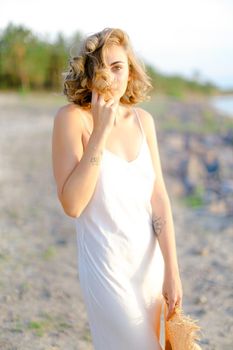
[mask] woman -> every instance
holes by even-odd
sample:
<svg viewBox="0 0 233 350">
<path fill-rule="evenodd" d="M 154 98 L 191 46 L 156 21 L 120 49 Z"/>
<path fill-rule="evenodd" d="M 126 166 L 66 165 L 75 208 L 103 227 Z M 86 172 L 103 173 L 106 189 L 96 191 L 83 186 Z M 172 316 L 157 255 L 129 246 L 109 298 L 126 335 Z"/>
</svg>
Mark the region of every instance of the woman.
<svg viewBox="0 0 233 350">
<path fill-rule="evenodd" d="M 80 284 L 87 312 L 94 348 L 98 350 L 151 350 L 162 349 L 160 342 L 160 320 L 163 297 L 169 307 L 167 319 L 171 318 L 175 305 L 182 303 L 182 290 L 176 253 L 174 229 L 170 204 L 162 174 L 154 121 L 150 113 L 134 105 L 146 99 L 148 92 L 152 86 L 142 63 L 135 56 L 128 35 L 122 30 L 115 28 L 105 28 L 104 30 L 88 37 L 84 40 L 78 56 L 70 58 L 70 69 L 64 80 L 64 92 L 70 102 L 58 110 L 54 122 L 52 150 L 53 154 L 53 164 L 58 196 L 65 213 L 75 219 L 78 250 L 78 264 Z"/>
</svg>

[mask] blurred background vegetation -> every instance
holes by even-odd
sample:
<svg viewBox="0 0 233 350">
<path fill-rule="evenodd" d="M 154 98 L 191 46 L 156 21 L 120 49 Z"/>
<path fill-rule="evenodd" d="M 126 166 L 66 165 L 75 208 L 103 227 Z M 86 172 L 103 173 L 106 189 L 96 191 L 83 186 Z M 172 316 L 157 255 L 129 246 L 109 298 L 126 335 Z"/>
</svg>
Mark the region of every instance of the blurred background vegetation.
<svg viewBox="0 0 233 350">
<path fill-rule="evenodd" d="M 82 32 L 77 32 L 66 38 L 62 32 L 58 33 L 53 41 L 41 37 L 25 27 L 21 25 L 15 25 L 10 22 L 5 29 L 0 30 L 0 90 L 16 90 L 23 92 L 45 90 L 62 92 L 62 73 L 68 69 L 68 65 L 70 48 L 74 45 L 78 46 L 83 37 Z M 172 96 L 179 98 L 188 93 L 211 95 L 222 93 L 227 93 L 226 89 L 223 91 L 213 83 L 209 81 L 200 81 L 198 71 L 193 73 L 193 79 L 188 79 L 178 75 L 165 75 L 158 71 L 153 66 L 146 64 L 147 70 L 153 81 L 154 92 Z"/>
</svg>

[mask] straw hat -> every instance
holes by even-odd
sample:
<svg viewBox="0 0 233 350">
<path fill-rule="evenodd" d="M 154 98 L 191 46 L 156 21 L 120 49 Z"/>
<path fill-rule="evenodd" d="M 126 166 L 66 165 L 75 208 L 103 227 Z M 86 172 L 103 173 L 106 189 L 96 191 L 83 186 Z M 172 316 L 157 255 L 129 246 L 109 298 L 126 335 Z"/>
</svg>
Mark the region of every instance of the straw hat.
<svg viewBox="0 0 233 350">
<path fill-rule="evenodd" d="M 201 348 L 195 341 L 200 339 L 197 333 L 202 329 L 196 324 L 197 320 L 192 319 L 188 316 L 184 315 L 183 309 L 179 306 L 175 306 L 173 314 L 167 322 L 166 318 L 168 309 L 166 302 L 164 302 L 164 313 L 165 335 L 165 350 L 201 350 Z"/>
</svg>

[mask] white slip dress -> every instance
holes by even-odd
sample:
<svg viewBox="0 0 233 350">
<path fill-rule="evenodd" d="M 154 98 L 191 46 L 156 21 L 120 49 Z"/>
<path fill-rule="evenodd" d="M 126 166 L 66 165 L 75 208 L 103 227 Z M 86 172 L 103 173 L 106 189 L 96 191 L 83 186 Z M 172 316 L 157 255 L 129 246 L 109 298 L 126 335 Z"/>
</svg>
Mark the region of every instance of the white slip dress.
<svg viewBox="0 0 233 350">
<path fill-rule="evenodd" d="M 134 109 L 142 135 L 142 141 L 140 151 L 136 159 L 128 161 L 105 148 L 102 155 L 99 174 L 94 192 L 88 204 L 79 217 L 74 218 L 77 238 L 77 257 L 78 275 L 82 294 L 87 313 L 94 350 L 155 350 L 160 349 L 154 327 L 160 327 L 160 318 L 163 298 L 162 293 L 162 287 L 164 275 L 164 261 L 157 238 L 154 233 L 152 223 L 152 209 L 150 201 L 154 184 L 156 178 L 146 137 L 139 117 L 135 108 Z"/>
</svg>

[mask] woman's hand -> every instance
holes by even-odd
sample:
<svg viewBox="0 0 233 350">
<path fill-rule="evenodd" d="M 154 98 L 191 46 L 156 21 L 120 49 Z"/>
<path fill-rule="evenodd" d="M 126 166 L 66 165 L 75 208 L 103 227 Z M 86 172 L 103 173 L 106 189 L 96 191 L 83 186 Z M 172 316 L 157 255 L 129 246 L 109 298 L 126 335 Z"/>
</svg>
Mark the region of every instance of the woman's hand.
<svg viewBox="0 0 233 350">
<path fill-rule="evenodd" d="M 164 280 L 163 284 L 162 293 L 165 299 L 165 301 L 168 307 L 167 322 L 172 315 L 176 306 L 178 305 L 182 307 L 182 300 L 183 294 L 181 281 L 180 277 L 179 272 L 173 272 L 167 271 L 165 270 Z"/>
<path fill-rule="evenodd" d="M 105 101 L 104 96 L 99 94 L 93 89 L 92 91 L 91 110 L 93 117 L 94 126 L 93 127 L 93 131 L 108 133 L 110 132 L 114 124 L 119 104 L 119 101 L 114 99 L 113 97 L 108 99 L 109 100 Z"/>
</svg>

